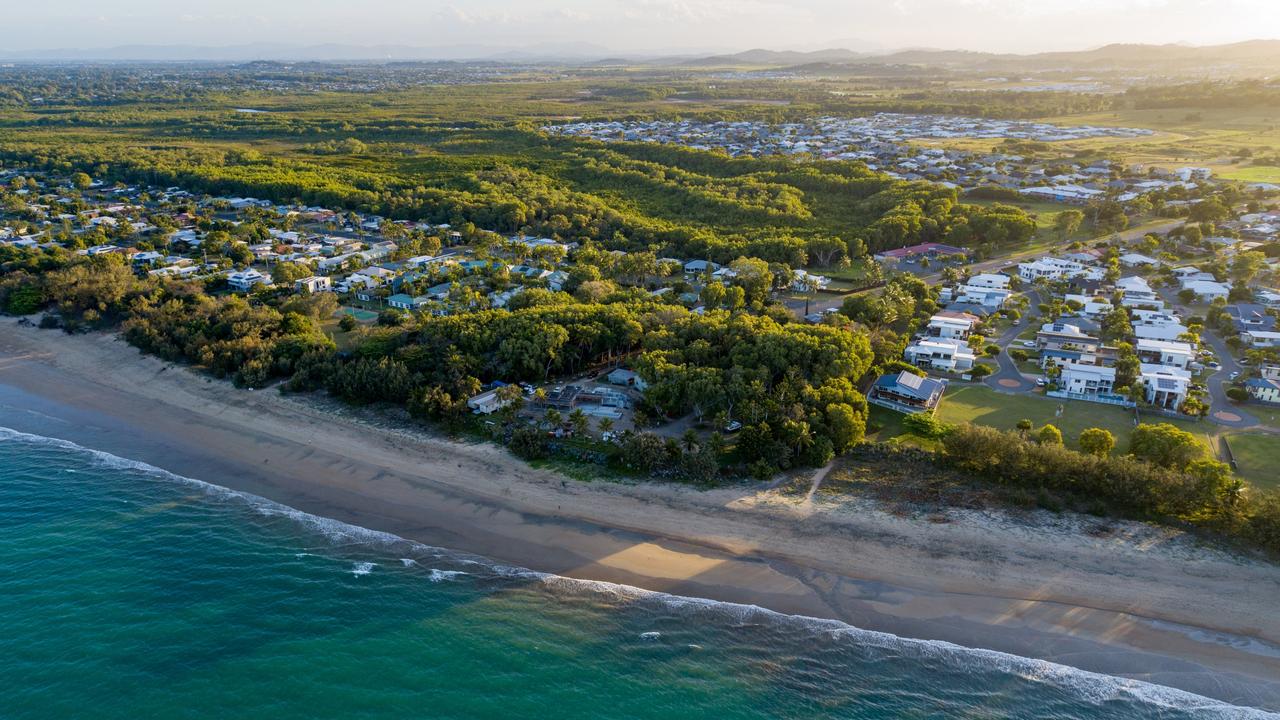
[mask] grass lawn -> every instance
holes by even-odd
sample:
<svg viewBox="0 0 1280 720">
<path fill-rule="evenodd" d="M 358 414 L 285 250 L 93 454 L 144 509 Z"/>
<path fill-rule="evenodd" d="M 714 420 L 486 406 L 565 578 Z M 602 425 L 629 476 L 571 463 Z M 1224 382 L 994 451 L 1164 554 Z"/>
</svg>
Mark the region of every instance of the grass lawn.
<svg viewBox="0 0 1280 720">
<path fill-rule="evenodd" d="M 1010 430 L 1023 418 L 1030 419 L 1038 428 L 1046 424 L 1053 424 L 1062 432 L 1067 446 L 1077 450 L 1076 441 L 1080 432 L 1088 427 L 1099 427 L 1109 430 L 1117 438 L 1117 453 L 1127 450 L 1127 440 L 1134 425 L 1132 411 L 1117 407 L 1080 401 L 1060 400 L 1029 394 L 1009 395 L 996 392 L 984 386 L 955 387 L 947 393 L 938 409 L 937 416 L 942 421 L 955 424 L 966 422 Z M 1193 433 L 1208 445 L 1207 426 L 1189 420 L 1171 419 L 1158 416 L 1144 416 L 1143 420 L 1149 422 L 1170 422 Z"/>
<path fill-rule="evenodd" d="M 1228 435 L 1228 440 L 1238 466 L 1238 474 L 1249 482 L 1260 487 L 1280 490 L 1280 474 L 1276 469 L 1280 464 L 1280 436 L 1274 434 L 1253 432 Z"/>
</svg>

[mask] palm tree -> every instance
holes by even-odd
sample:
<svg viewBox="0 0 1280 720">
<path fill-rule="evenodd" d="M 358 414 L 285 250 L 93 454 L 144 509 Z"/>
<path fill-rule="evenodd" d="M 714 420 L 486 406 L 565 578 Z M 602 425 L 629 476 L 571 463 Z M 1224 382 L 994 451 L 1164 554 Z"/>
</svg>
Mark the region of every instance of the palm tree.
<svg viewBox="0 0 1280 720">
<path fill-rule="evenodd" d="M 613 420 L 605 416 L 598 421 L 597 425 L 602 434 L 608 434 L 611 430 L 614 424 Z"/>
<path fill-rule="evenodd" d="M 686 452 L 692 452 L 695 447 L 697 447 L 699 438 L 697 433 L 693 428 L 689 428 L 683 433 L 682 440 Z"/>
<path fill-rule="evenodd" d="M 553 429 L 559 426 L 562 421 L 562 416 L 560 412 L 554 408 L 548 408 L 544 414 L 544 421 Z"/>
</svg>

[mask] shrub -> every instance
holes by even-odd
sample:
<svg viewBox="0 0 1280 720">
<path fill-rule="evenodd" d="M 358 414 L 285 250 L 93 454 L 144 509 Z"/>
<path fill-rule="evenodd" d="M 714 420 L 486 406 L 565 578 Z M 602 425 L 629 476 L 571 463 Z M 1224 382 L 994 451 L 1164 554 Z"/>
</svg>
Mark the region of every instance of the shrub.
<svg viewBox="0 0 1280 720">
<path fill-rule="evenodd" d="M 1235 402 L 1242 403 L 1247 401 L 1249 397 L 1249 394 L 1245 388 L 1234 386 L 1226 389 L 1226 396 L 1231 400 Z"/>
<path fill-rule="evenodd" d="M 972 377 L 979 378 L 986 377 L 992 374 L 993 372 L 992 368 L 988 365 L 978 364 L 971 369 L 969 373 Z"/>
</svg>

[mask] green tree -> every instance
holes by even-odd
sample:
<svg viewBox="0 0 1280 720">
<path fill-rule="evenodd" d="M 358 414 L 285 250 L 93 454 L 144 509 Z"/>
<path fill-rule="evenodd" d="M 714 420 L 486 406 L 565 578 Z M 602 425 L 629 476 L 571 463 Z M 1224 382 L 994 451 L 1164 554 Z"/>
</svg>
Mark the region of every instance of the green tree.
<svg viewBox="0 0 1280 720">
<path fill-rule="evenodd" d="M 1099 457 L 1105 458 L 1110 455 L 1116 444 L 1115 438 L 1111 432 L 1103 428 L 1091 427 L 1081 431 L 1078 440 L 1079 446 L 1083 452 Z"/>
<path fill-rule="evenodd" d="M 1058 234 L 1060 239 L 1064 240 L 1078 230 L 1084 219 L 1084 215 L 1081 211 L 1072 209 L 1063 211 L 1058 213 L 1054 220 L 1054 227 Z"/>
<path fill-rule="evenodd" d="M 1051 424 L 1046 424 L 1037 432 L 1036 441 L 1042 445 L 1054 445 L 1061 446 L 1063 443 L 1063 437 L 1061 431 L 1055 426 Z"/>
<path fill-rule="evenodd" d="M 1158 466 L 1181 471 L 1188 467 L 1191 462 L 1203 458 L 1208 450 L 1194 435 L 1169 423 L 1142 423 L 1135 428 L 1130 437 L 1129 454 Z"/>
</svg>

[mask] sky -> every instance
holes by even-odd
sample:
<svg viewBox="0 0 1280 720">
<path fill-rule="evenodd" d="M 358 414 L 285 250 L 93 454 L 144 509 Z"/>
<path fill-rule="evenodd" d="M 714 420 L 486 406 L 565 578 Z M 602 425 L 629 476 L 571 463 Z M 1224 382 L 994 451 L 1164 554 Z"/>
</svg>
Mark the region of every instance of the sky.
<svg viewBox="0 0 1280 720">
<path fill-rule="evenodd" d="M 412 0 L 203 0 L 194 3 L 163 0 L 56 0 L 51 2 L 2 1 L 7 31 L 0 40 L 0 55 L 17 51 L 62 48 L 105 48 L 129 45 L 187 45 L 220 46 L 253 43 L 379 45 L 405 45 L 430 48 L 468 45 L 518 47 L 584 42 L 620 53 L 742 50 L 755 47 L 809 50 L 836 47 L 864 50 L 929 48 L 1016 52 L 1086 49 L 1117 42 L 1213 44 L 1280 35 L 1280 0 Z"/>
</svg>

